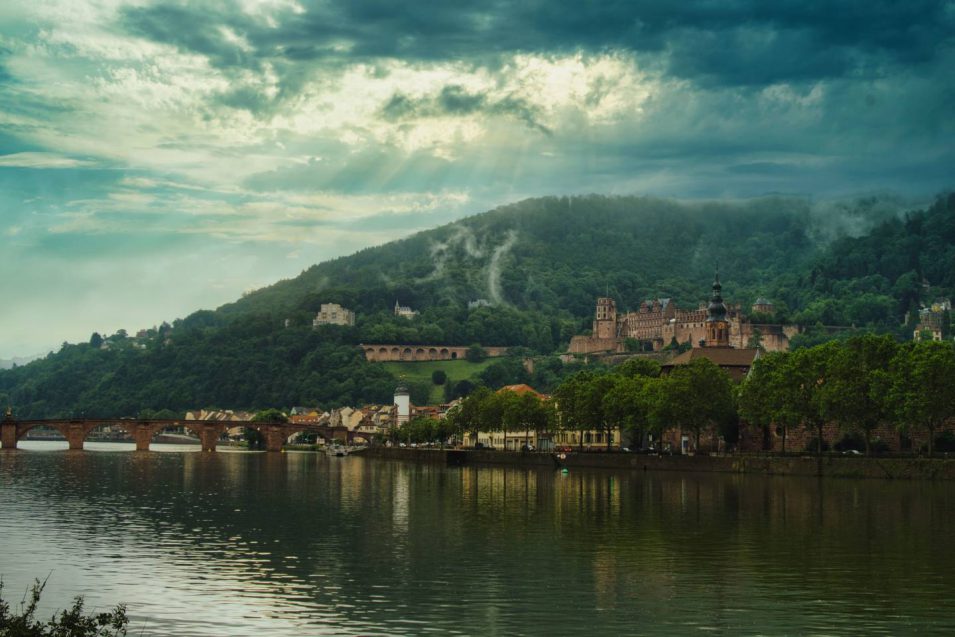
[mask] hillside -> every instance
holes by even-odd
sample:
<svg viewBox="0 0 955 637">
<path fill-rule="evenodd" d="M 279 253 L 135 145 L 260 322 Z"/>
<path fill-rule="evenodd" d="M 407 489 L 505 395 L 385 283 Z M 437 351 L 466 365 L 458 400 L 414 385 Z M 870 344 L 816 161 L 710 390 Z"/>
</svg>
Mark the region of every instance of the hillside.
<svg viewBox="0 0 955 637">
<path fill-rule="evenodd" d="M 652 296 L 667 295 L 682 303 L 694 303 L 706 296 L 706 286 L 718 261 L 728 283 L 741 296 L 752 296 L 772 283 L 783 272 L 808 261 L 819 246 L 810 204 L 798 199 L 770 198 L 735 204 L 709 203 L 691 205 L 652 198 L 591 196 L 587 197 L 533 199 L 510 205 L 390 244 L 314 266 L 295 278 L 258 291 L 220 309 L 224 313 L 315 310 L 314 304 L 332 297 L 365 314 L 393 306 L 395 298 L 416 308 L 463 304 L 478 297 L 520 309 L 564 312 L 577 317 L 590 315 L 595 296 L 610 290 L 624 306 Z"/>
<path fill-rule="evenodd" d="M 955 287 L 955 196 L 940 197 L 928 210 L 903 214 L 873 198 L 822 211 L 800 198 L 767 198 L 743 202 L 686 204 L 652 198 L 591 196 L 527 200 L 310 268 L 298 277 L 261 289 L 215 311 L 200 311 L 138 341 L 113 334 L 105 350 L 87 343 L 64 346 L 59 352 L 25 366 L 0 372 L 0 405 L 12 405 L 19 415 L 133 415 L 148 410 L 206 407 L 248 408 L 389 402 L 395 379 L 383 365 L 367 363 L 354 345 L 360 342 L 431 343 L 520 346 L 538 354 L 559 353 L 572 335 L 588 329 L 595 297 L 610 292 L 623 310 L 651 297 L 670 297 L 685 306 L 705 299 L 714 268 L 719 263 L 727 301 L 749 304 L 758 296 L 768 296 L 803 323 L 854 325 L 899 332 L 902 315 L 930 295 L 951 294 Z M 356 326 L 311 328 L 311 319 L 322 302 L 338 302 L 359 313 Z M 499 383 L 521 374 L 520 366 L 502 362 L 481 372 L 486 382 Z M 414 321 L 391 316 L 395 299 L 422 312 Z M 560 366 L 544 365 L 547 375 L 533 380 L 546 386 L 560 379 Z M 467 300 L 488 299 L 494 306 L 468 311 Z M 432 387 L 411 388 L 423 401 Z"/>
</svg>

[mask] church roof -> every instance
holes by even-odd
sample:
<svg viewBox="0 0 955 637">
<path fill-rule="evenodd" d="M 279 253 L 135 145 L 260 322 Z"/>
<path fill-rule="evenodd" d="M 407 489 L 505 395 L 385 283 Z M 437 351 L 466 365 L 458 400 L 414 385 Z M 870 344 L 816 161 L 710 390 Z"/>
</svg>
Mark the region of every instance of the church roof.
<svg viewBox="0 0 955 637">
<path fill-rule="evenodd" d="M 708 313 L 707 322 L 721 322 L 726 320 L 727 309 L 723 301 L 721 293 L 722 287 L 719 280 L 719 275 L 717 270 L 712 288 L 712 294 L 710 302 L 708 306 Z"/>
<path fill-rule="evenodd" d="M 699 358 L 707 358 L 720 367 L 750 368 L 758 355 L 759 350 L 754 348 L 745 348 L 741 349 L 724 347 L 703 347 L 688 350 L 663 365 L 663 367 L 671 367 L 688 364 L 693 360 Z"/>
<path fill-rule="evenodd" d="M 668 373 L 672 371 L 674 367 L 688 364 L 693 360 L 699 358 L 707 358 L 726 372 L 734 382 L 740 382 L 745 378 L 758 355 L 758 349 L 738 349 L 726 347 L 704 347 L 694 348 L 681 354 L 662 366 L 663 372 Z"/>
</svg>

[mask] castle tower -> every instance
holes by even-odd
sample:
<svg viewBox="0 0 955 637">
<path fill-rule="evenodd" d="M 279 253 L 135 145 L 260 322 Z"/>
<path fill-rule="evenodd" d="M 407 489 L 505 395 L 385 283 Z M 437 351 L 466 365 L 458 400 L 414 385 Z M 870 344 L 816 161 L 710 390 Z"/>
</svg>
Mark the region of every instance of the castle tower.
<svg viewBox="0 0 955 637">
<path fill-rule="evenodd" d="M 407 387 L 402 382 L 395 390 L 394 394 L 395 422 L 397 426 L 407 423 L 410 419 L 410 393 Z"/>
<path fill-rule="evenodd" d="M 601 297 L 597 299 L 596 312 L 596 318 L 593 325 L 593 336 L 596 338 L 606 339 L 615 338 L 617 335 L 617 327 L 616 329 L 617 317 L 616 308 L 614 299 L 609 297 Z"/>
<path fill-rule="evenodd" d="M 706 347 L 729 347 L 729 324 L 727 320 L 727 310 L 721 294 L 721 286 L 717 269 L 712 289 L 711 299 L 707 309 L 708 313 L 706 321 L 706 338 L 705 343 Z"/>
</svg>

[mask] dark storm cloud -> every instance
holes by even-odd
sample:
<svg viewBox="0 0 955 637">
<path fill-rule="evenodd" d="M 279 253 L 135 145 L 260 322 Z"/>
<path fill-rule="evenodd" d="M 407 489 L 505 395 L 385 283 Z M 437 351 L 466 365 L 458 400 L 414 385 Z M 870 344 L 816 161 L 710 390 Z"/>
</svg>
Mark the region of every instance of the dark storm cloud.
<svg viewBox="0 0 955 637">
<path fill-rule="evenodd" d="M 121 24 L 129 32 L 155 41 L 173 45 L 182 50 L 206 56 L 215 65 L 221 67 L 240 67 L 259 68 L 260 61 L 268 56 L 265 51 L 258 51 L 254 54 L 249 54 L 236 42 L 229 40 L 220 27 L 232 29 L 238 34 L 246 32 L 252 24 L 236 10 L 217 10 L 207 7 L 181 5 L 177 6 L 171 3 L 160 3 L 153 6 L 126 8 Z"/>
<path fill-rule="evenodd" d="M 547 135 L 551 134 L 550 129 L 541 123 L 539 109 L 525 100 L 515 96 L 508 96 L 501 98 L 493 98 L 481 93 L 470 92 L 460 85 L 450 85 L 444 87 L 435 95 L 422 98 L 413 98 L 398 92 L 382 107 L 382 116 L 391 121 L 409 120 L 417 118 L 444 116 L 459 116 L 480 113 L 485 115 L 511 117 Z"/>
<path fill-rule="evenodd" d="M 280 11 L 273 26 L 226 3 L 213 8 L 163 3 L 124 10 L 123 26 L 142 36 L 206 56 L 219 67 L 258 68 L 265 59 L 280 65 L 280 73 L 299 63 L 320 59 L 324 65 L 387 58 L 415 61 L 455 60 L 493 66 L 496 56 L 518 52 L 550 53 L 580 50 L 600 53 L 609 49 L 648 54 L 665 70 L 680 77 L 733 85 L 761 84 L 835 77 L 851 73 L 878 74 L 885 65 L 912 65 L 933 61 L 942 47 L 952 44 L 955 10 L 944 0 L 811 2 L 793 0 L 724 2 L 652 0 L 587 3 L 560 3 L 542 0 L 516 2 L 463 0 L 452 3 L 437 1 L 399 3 L 375 0 L 350 0 L 339 2 L 303 2 L 305 12 Z M 220 32 L 221 25 L 247 41 L 251 48 L 247 51 Z"/>
</svg>

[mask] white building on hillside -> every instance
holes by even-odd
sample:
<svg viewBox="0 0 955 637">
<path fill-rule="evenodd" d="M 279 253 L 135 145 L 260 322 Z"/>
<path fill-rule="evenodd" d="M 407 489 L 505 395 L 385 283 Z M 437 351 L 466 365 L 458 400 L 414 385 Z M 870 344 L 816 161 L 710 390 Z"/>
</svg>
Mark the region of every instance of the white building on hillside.
<svg viewBox="0 0 955 637">
<path fill-rule="evenodd" d="M 406 318 L 413 318 L 417 316 L 418 312 L 413 310 L 408 306 L 401 306 L 396 299 L 394 310 L 394 315 Z"/>
<path fill-rule="evenodd" d="M 335 303 L 323 304 L 320 305 L 320 310 L 313 321 L 313 327 L 324 325 L 347 325 L 351 326 L 355 324 L 355 313 Z"/>
</svg>

